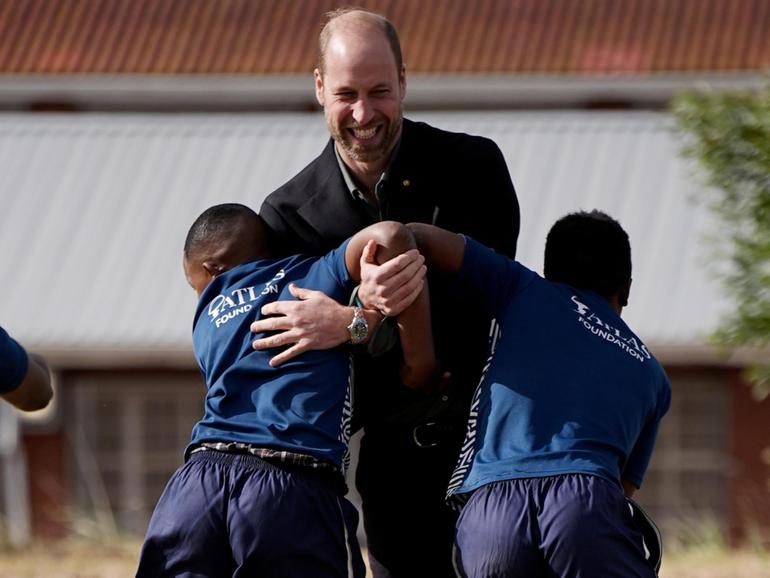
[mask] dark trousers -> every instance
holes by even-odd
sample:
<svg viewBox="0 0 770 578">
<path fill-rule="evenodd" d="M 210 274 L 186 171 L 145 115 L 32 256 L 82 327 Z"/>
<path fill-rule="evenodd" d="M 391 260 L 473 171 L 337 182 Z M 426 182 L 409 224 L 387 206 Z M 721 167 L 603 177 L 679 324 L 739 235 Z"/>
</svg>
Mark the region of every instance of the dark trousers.
<svg viewBox="0 0 770 578">
<path fill-rule="evenodd" d="M 539 478 L 515 479 L 491 483 L 476 490 L 464 507 L 457 526 L 457 560 L 463 578 L 563 578 L 654 578 L 655 573 L 645 557 L 642 535 L 635 524 L 619 484 L 597 476 L 581 474 L 566 474 Z"/>
<path fill-rule="evenodd" d="M 445 498 L 448 480 L 458 457 L 454 445 L 444 444 L 428 448 L 419 448 L 411 442 L 411 433 L 379 431 L 373 434 L 367 432 L 362 439 L 358 467 L 356 473 L 356 484 L 362 499 L 363 518 L 370 556 L 386 569 L 392 578 L 455 578 L 451 558 L 457 514 L 446 505 Z"/>
<path fill-rule="evenodd" d="M 141 552 L 137 577 L 260 578 L 363 578 L 365 570 L 356 538 L 357 514 L 354 507 L 343 497 L 338 481 L 325 475 L 297 467 L 279 467 L 254 456 L 205 451 L 194 454 L 171 478 L 154 511 Z"/>
</svg>

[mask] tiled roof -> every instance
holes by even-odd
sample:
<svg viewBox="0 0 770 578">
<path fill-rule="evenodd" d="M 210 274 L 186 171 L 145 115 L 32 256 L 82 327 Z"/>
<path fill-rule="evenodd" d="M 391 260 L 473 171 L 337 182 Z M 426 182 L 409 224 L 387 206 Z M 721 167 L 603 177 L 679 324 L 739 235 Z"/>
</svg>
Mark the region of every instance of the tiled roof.
<svg viewBox="0 0 770 578">
<path fill-rule="evenodd" d="M 757 71 L 770 67 L 770 0 L 360 0 L 358 4 L 389 16 L 401 33 L 408 71 L 415 73 L 554 74 L 641 74 L 667 72 Z M 0 0 L 0 74 L 304 74 L 313 69 L 316 38 L 322 13 L 341 4 L 332 0 Z"/>
<path fill-rule="evenodd" d="M 185 282 L 181 266 L 181 247 L 189 225 L 204 208 L 220 202 L 241 202 L 258 209 L 264 197 L 317 155 L 329 137 L 321 114 L 193 115 L 104 115 L 0 114 L 0 266 L 5 273 L 0 310 L 0 324 L 31 348 L 58 355 L 58 359 L 114 359 L 131 354 L 168 360 L 183 351 L 189 356 L 194 294 Z M 667 114 L 638 112 L 599 112 L 541 113 L 508 111 L 504 112 L 423 113 L 416 117 L 440 127 L 488 136 L 498 143 L 505 156 L 520 198 L 522 221 L 518 258 L 533 268 L 541 271 L 544 239 L 551 223 L 571 210 L 600 208 L 619 219 L 630 235 L 634 249 L 634 281 L 630 305 L 623 315 L 655 352 L 669 358 L 677 352 L 704 349 L 706 335 L 729 307 L 707 265 L 712 248 L 701 241 L 716 225 L 705 207 L 690 202 L 699 187 L 678 155 L 678 147 Z"/>
</svg>

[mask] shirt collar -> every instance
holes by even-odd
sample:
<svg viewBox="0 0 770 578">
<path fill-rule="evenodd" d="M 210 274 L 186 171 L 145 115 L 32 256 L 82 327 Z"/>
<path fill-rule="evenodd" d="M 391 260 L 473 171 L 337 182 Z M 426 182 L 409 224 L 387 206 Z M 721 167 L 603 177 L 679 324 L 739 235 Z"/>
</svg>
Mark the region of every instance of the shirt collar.
<svg viewBox="0 0 770 578">
<path fill-rule="evenodd" d="M 336 158 L 344 180 L 349 192 L 354 199 L 359 199 L 368 202 L 365 196 L 353 179 L 349 169 L 342 159 L 334 142 L 333 146 Z M 399 139 L 391 153 L 390 157 L 386 166 L 376 185 L 375 189 L 379 188 L 381 183 L 387 182 L 389 176 L 389 172 L 400 149 L 401 139 Z"/>
</svg>

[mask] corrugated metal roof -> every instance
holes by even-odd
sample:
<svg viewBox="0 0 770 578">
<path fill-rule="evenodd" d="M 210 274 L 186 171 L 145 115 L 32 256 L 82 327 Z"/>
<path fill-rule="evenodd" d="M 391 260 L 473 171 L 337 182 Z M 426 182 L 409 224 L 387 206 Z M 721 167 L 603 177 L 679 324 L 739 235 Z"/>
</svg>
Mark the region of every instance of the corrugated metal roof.
<svg viewBox="0 0 770 578">
<path fill-rule="evenodd" d="M 362 0 L 357 4 L 387 15 L 399 29 L 410 73 L 450 73 L 641 74 L 663 72 L 761 70 L 770 66 L 770 0 L 476 0 Z M 0 74 L 281 74 L 306 73 L 313 69 L 316 38 L 322 13 L 346 3 L 331 0 L 38 0 L 6 0 L 0 3 Z"/>
<path fill-rule="evenodd" d="M 0 266 L 4 272 L 0 323 L 32 348 L 78 356 L 101 353 L 108 358 L 130 350 L 167 358 L 173 351 L 189 351 L 191 320 L 195 299 L 181 272 L 181 248 L 188 226 L 203 209 L 218 202 L 241 202 L 257 208 L 265 196 L 317 155 L 328 136 L 320 114 L 182 115 L 0 115 Z M 680 159 L 666 114 L 589 112 L 559 113 L 483 113 L 425 113 L 415 116 L 441 127 L 486 135 L 496 140 L 504 152 L 519 193 L 523 218 L 519 258 L 539 271 L 542 266 L 542 250 L 546 232 L 556 218 L 576 209 L 602 208 L 620 220 L 632 238 L 635 282 L 626 316 L 647 342 L 657 349 L 700 346 L 726 306 L 706 267 L 710 253 L 702 243 L 704 233 L 714 229 L 712 218 L 702 207 L 692 204 L 690 197 L 697 188 Z"/>
</svg>

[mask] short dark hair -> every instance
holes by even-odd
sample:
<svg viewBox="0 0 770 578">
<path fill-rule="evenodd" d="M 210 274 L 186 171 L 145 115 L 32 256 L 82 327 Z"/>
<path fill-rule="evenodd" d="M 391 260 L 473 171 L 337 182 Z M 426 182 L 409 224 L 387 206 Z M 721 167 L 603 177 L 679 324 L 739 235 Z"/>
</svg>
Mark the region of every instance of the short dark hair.
<svg viewBox="0 0 770 578">
<path fill-rule="evenodd" d="M 361 20 L 365 20 L 372 24 L 376 24 L 380 26 L 384 35 L 390 46 L 395 61 L 397 74 L 400 74 L 403 67 L 403 59 L 400 41 L 398 34 L 394 26 L 388 19 L 381 15 L 362 8 L 354 7 L 345 7 L 327 12 L 324 16 L 324 24 L 319 35 L 317 51 L 317 67 L 323 77 L 325 70 L 325 60 L 328 44 L 333 32 L 333 23 L 337 18 L 352 13 L 361 12 Z"/>
<path fill-rule="evenodd" d="M 546 279 L 567 284 L 576 288 L 590 289 L 609 299 L 619 291 L 631 278 L 631 253 L 629 237 L 618 222 L 603 212 L 596 210 L 589 212 L 576 212 L 559 219 L 553 226 L 548 234 L 545 248 L 544 271 Z"/>
<path fill-rule="evenodd" d="M 260 216 L 247 206 L 236 203 L 226 203 L 213 206 L 207 209 L 193 222 L 186 236 L 184 247 L 184 257 L 190 258 L 196 255 L 201 249 L 205 249 L 213 244 L 220 244 L 237 229 L 238 225 L 244 225 L 246 230 L 252 230 L 256 232 L 257 238 L 264 239 L 265 235 L 266 225 Z"/>
</svg>

